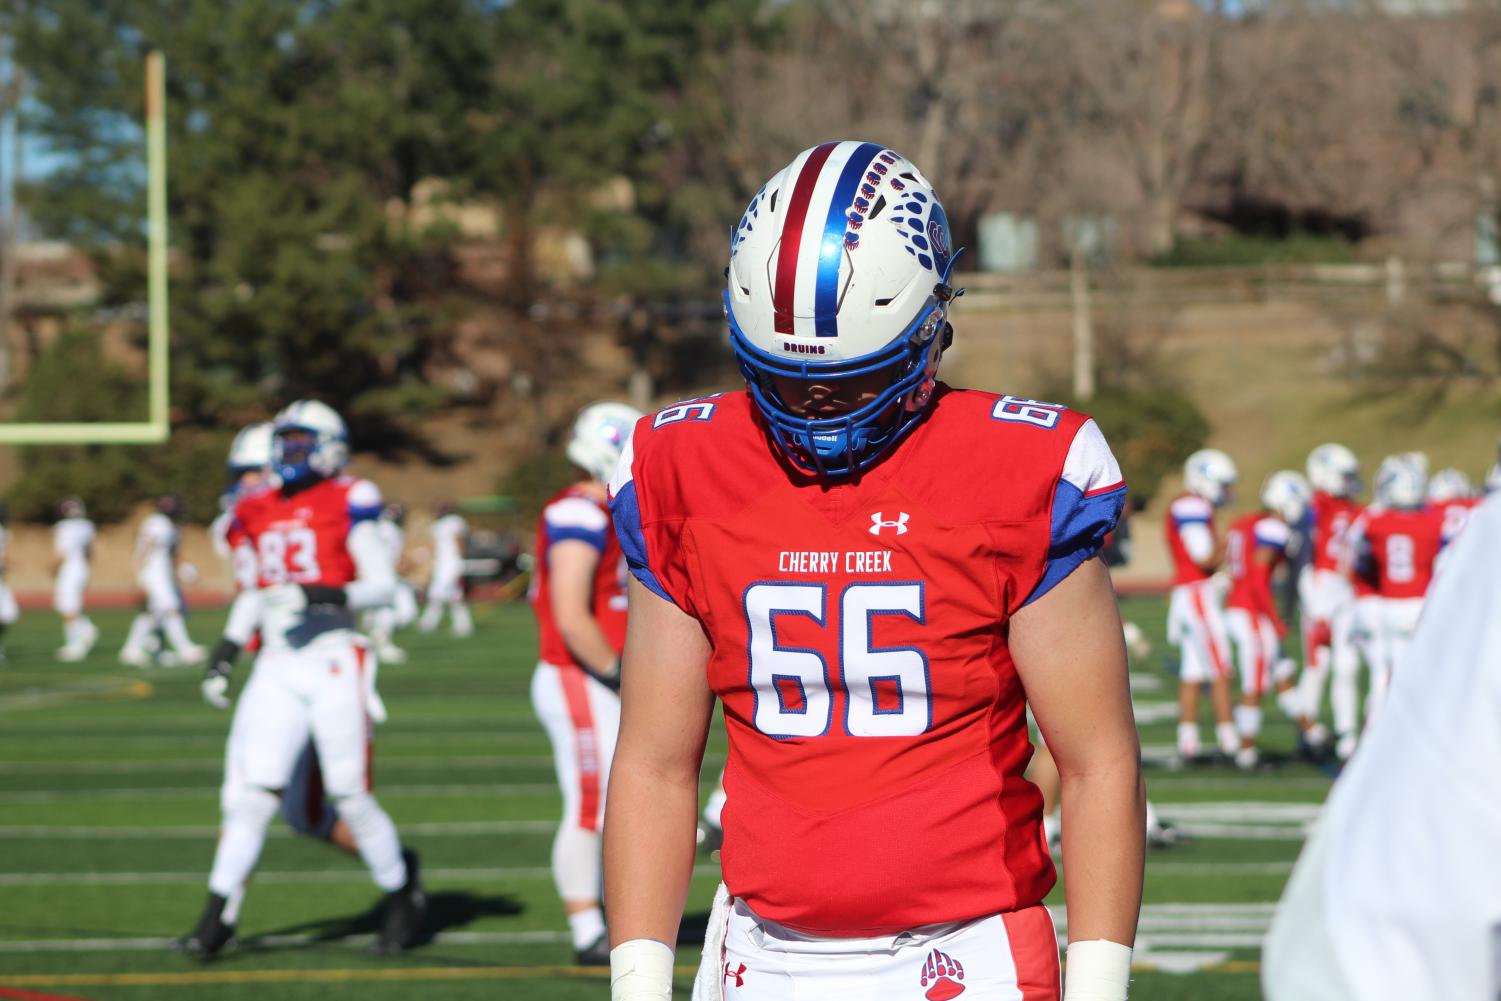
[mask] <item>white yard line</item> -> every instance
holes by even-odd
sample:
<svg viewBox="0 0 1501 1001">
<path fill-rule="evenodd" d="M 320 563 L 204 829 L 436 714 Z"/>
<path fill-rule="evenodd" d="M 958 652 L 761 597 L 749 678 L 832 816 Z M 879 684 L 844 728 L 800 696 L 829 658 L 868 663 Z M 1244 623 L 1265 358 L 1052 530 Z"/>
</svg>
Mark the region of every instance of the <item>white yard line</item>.
<svg viewBox="0 0 1501 1001">
<path fill-rule="evenodd" d="M 224 762 L 217 756 L 192 756 L 190 757 L 128 760 L 86 760 L 27 762 L 9 761 L 0 763 L 0 774 L 16 774 L 23 775 L 96 773 L 117 774 L 191 773 L 200 772 L 215 774 L 223 772 Z M 382 766 L 441 767 L 500 767 L 524 765 L 551 766 L 552 758 L 548 755 L 409 756 L 377 754 Z"/>
<path fill-rule="evenodd" d="M 43 886 L 121 886 L 198 884 L 207 881 L 207 870 L 166 872 L 60 872 L 0 873 L 0 887 Z M 425 879 L 437 881 L 475 881 L 552 879 L 551 866 L 513 866 L 481 868 L 435 868 L 422 870 Z M 370 883 L 369 874 L 364 870 L 352 869 L 257 872 L 254 877 L 257 884 L 346 883 Z M 700 876 L 719 875 L 718 865 L 695 866 L 694 874 Z"/>
<path fill-rule="evenodd" d="M 1133 702 L 1133 708 L 1136 724 L 1141 725 L 1148 725 L 1176 721 L 1179 715 L 1179 707 L 1176 702 L 1153 701 L 1149 702 Z"/>
<path fill-rule="evenodd" d="M 80 952 L 151 952 L 170 949 L 176 940 L 172 938 L 157 937 L 113 938 L 102 937 L 73 939 L 44 939 L 17 941 L 0 941 L 0 953 L 50 952 L 55 953 Z M 519 944 L 544 944 L 568 942 L 569 932 L 554 930 L 502 932 L 462 932 L 440 933 L 433 940 L 441 944 L 512 945 Z M 285 948 L 312 945 L 319 940 L 310 935 L 280 935 L 252 938 L 247 941 L 258 947 Z M 341 944 L 358 945 L 374 940 L 371 934 L 335 940 Z"/>
<path fill-rule="evenodd" d="M 1255 801 L 1216 801 L 1173 803 L 1154 801 L 1158 813 L 1170 819 L 1264 823 L 1307 823 L 1316 820 L 1322 809 L 1322 803 L 1261 802 Z"/>
<path fill-rule="evenodd" d="M 208 825 L 156 826 L 130 825 L 108 826 L 65 825 L 19 825 L 0 827 L 0 839 L 145 840 L 162 840 L 216 838 L 219 827 Z M 557 829 L 558 822 L 554 820 L 508 820 L 502 821 L 403 823 L 401 831 L 422 836 L 470 836 L 551 833 Z M 268 835 L 275 838 L 300 836 L 278 824 L 269 829 Z"/>
<path fill-rule="evenodd" d="M 1302 842 L 1308 835 L 1308 829 L 1300 826 L 1274 825 L 1186 823 L 1176 825 L 1178 831 L 1192 838 L 1211 839 Z"/>
<path fill-rule="evenodd" d="M 10 792 L 0 792 L 0 803 L 47 803 L 217 798 L 218 787 L 195 786 L 182 788 L 45 790 Z M 503 784 L 478 783 L 474 784 L 414 785 L 378 785 L 377 792 L 384 796 L 449 797 L 473 796 L 478 797 L 558 794 L 558 787 L 553 783 Z"/>
</svg>

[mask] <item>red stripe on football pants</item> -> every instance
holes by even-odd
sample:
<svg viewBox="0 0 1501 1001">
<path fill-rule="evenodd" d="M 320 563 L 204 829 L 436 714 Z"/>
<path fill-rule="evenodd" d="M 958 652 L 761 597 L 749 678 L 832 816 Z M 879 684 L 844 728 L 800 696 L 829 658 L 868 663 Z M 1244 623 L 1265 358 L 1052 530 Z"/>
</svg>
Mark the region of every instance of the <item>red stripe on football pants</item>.
<svg viewBox="0 0 1501 1001">
<path fill-rule="evenodd" d="M 1221 678 L 1228 677 L 1229 671 L 1224 653 L 1218 645 L 1216 636 L 1210 624 L 1204 600 L 1202 587 L 1193 587 L 1190 592 L 1190 598 L 1194 611 L 1202 626 L 1206 645 L 1212 664 L 1217 676 Z"/>
<path fill-rule="evenodd" d="M 601 796 L 597 737 L 588 696 L 588 679 L 582 670 L 575 667 L 561 667 L 558 673 L 573 730 L 576 759 L 579 771 L 580 803 L 577 824 L 583 830 L 594 831 L 598 829 L 598 815 Z"/>
<path fill-rule="evenodd" d="M 1006 912 L 1001 915 L 1006 929 L 1009 949 L 1013 960 L 1021 1001 L 1059 1001 L 1061 994 L 1061 974 L 1057 936 L 1050 914 L 1044 906 L 1039 905 L 1012 912 Z"/>
</svg>

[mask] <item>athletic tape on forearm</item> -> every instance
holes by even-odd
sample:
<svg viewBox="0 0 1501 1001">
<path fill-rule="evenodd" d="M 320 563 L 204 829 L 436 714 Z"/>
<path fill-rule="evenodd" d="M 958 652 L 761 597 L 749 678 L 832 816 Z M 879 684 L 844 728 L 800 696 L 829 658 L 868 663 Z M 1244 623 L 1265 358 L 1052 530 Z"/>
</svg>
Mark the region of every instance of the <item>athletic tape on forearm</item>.
<svg viewBox="0 0 1501 1001">
<path fill-rule="evenodd" d="M 670 1001 L 671 995 L 674 954 L 672 949 L 663 943 L 648 939 L 635 939 L 620 944 L 611 950 L 611 1001 Z"/>
<path fill-rule="evenodd" d="M 1066 974 L 1063 1001 L 1126 1001 L 1128 994 L 1132 949 L 1104 939 L 1069 943 L 1066 952 Z"/>
</svg>

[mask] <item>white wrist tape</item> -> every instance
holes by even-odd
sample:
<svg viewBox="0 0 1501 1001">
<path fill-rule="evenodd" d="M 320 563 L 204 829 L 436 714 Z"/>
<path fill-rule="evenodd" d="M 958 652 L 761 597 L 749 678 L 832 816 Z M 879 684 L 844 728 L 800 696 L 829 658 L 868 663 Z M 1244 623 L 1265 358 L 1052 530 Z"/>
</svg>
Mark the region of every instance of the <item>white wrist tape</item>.
<svg viewBox="0 0 1501 1001">
<path fill-rule="evenodd" d="M 1066 973 L 1063 1001 L 1126 1001 L 1129 985 L 1132 948 L 1105 939 L 1069 943 L 1066 952 Z"/>
<path fill-rule="evenodd" d="M 663 943 L 649 939 L 634 939 L 617 945 L 610 953 L 611 973 L 611 1001 L 671 1001 L 674 954 L 673 950 Z"/>
</svg>

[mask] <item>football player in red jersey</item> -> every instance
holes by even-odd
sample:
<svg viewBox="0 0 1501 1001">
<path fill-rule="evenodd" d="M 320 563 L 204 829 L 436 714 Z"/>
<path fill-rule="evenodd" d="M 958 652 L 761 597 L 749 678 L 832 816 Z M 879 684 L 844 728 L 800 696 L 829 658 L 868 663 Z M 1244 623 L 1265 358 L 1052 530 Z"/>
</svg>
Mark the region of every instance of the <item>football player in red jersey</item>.
<svg viewBox="0 0 1501 1001">
<path fill-rule="evenodd" d="M 624 561 L 610 515 L 605 485 L 641 412 L 623 403 L 599 402 L 584 408 L 575 421 L 567 449 L 568 458 L 588 476 L 551 497 L 542 511 L 536 536 L 537 570 L 528 596 L 539 626 L 539 660 L 531 684 L 532 704 L 549 737 L 565 808 L 552 848 L 552 874 L 567 916 L 577 961 L 590 966 L 608 964 L 608 942 L 601 906 L 601 831 L 607 782 L 619 726 L 619 656 L 625 640 L 626 602 Z"/>
<path fill-rule="evenodd" d="M 1278 706 L 1297 726 L 1309 746 L 1323 745 L 1328 735 L 1308 715 L 1297 695 L 1294 662 L 1282 654 L 1281 641 L 1289 629 L 1276 608 L 1272 587 L 1272 575 L 1295 551 L 1296 530 L 1306 516 L 1312 491 L 1302 474 L 1284 470 L 1270 475 L 1261 492 L 1262 509 L 1236 518 L 1227 533 L 1227 564 L 1232 584 L 1226 602 L 1226 627 L 1238 651 L 1242 685 L 1242 702 L 1235 710 L 1235 720 L 1242 742 L 1235 761 L 1242 768 L 1254 768 L 1259 762 L 1257 742 L 1262 722 L 1262 702 L 1269 687 L 1275 684 Z"/>
<path fill-rule="evenodd" d="M 722 702 L 729 741 L 721 885 L 711 915 L 695 997 L 770 1001 L 797 997 L 1058 999 L 1060 975 L 1055 930 L 1042 900 L 1057 878 L 1041 830 L 1041 795 L 1027 780 L 1029 703 L 1062 774 L 1071 1001 L 1125 998 L 1142 885 L 1144 801 L 1119 614 L 1099 546 L 1120 515 L 1126 487 L 1095 422 L 1055 404 L 947 387 L 935 375 L 950 336 L 949 227 L 933 188 L 909 160 L 875 143 L 830 142 L 803 152 L 754 196 L 733 236 L 724 307 L 747 389 L 680 403 L 639 421 L 612 481 L 612 512 L 632 574 L 621 724 L 604 830 L 614 1001 L 669 998 L 675 941 L 692 871 L 700 764 L 715 696 Z"/>
<path fill-rule="evenodd" d="M 254 549 L 258 578 L 250 611 L 225 630 L 247 638 L 258 625 L 261 644 L 254 670 L 237 703 L 227 745 L 225 777 L 221 792 L 222 825 L 209 882 L 210 895 L 197 928 L 180 943 L 186 951 L 207 959 L 233 941 L 236 921 L 224 911 L 254 870 L 269 826 L 310 739 L 320 759 L 322 783 L 378 886 L 386 893 L 384 920 L 373 949 L 378 953 L 394 952 L 416 943 L 425 903 L 413 853 L 402 851 L 394 824 L 370 791 L 372 723 L 385 719 L 375 684 L 375 662 L 364 639 L 354 630 L 354 613 L 390 602 L 395 586 L 394 574 L 374 523 L 382 508 L 379 490 L 369 481 L 338 476 L 349 458 L 345 422 L 330 408 L 315 401 L 297 401 L 282 411 L 274 422 L 273 462 L 278 482 L 237 502 L 232 530 Z M 215 655 L 204 682 L 205 698 L 224 697 L 233 656 Z"/>
<path fill-rule="evenodd" d="M 1456 468 L 1447 468 L 1436 471 L 1429 480 L 1427 500 L 1439 511 L 1443 524 L 1443 538 L 1446 546 L 1462 532 L 1471 514 L 1481 501 L 1476 495 L 1468 477 L 1463 471 Z"/>
<path fill-rule="evenodd" d="M 1426 477 L 1422 467 L 1408 455 L 1388 456 L 1377 472 L 1376 497 L 1379 507 L 1363 514 L 1352 528 L 1352 556 L 1356 572 L 1369 579 L 1380 599 L 1381 660 L 1373 665 L 1367 708 L 1367 722 L 1378 713 L 1395 668 L 1399 665 L 1416 626 L 1444 541 L 1442 511 L 1426 505 Z"/>
<path fill-rule="evenodd" d="M 1184 465 L 1184 492 L 1169 504 L 1165 517 L 1165 533 L 1175 569 L 1167 625 L 1169 641 L 1177 644 L 1180 650 L 1178 752 L 1185 759 L 1195 758 L 1201 751 L 1198 715 L 1202 685 L 1209 683 L 1218 747 L 1226 755 L 1235 755 L 1241 743 L 1232 719 L 1229 646 L 1221 606 L 1221 590 L 1213 575 L 1225 558 L 1225 541 L 1216 533 L 1215 512 L 1231 500 L 1238 473 L 1230 457 L 1218 449 L 1202 449 L 1189 456 Z"/>
<path fill-rule="evenodd" d="M 1359 461 L 1350 449 L 1338 443 L 1325 443 L 1310 451 L 1306 464 L 1308 479 L 1314 490 L 1312 502 L 1312 558 L 1298 581 L 1304 651 L 1304 668 L 1298 694 L 1306 710 L 1316 719 L 1321 708 L 1325 680 L 1332 678 L 1330 689 L 1338 752 L 1345 758 L 1353 751 L 1358 717 L 1358 647 L 1370 645 L 1358 627 L 1357 594 L 1348 573 L 1347 547 L 1351 528 L 1362 509 L 1356 498 L 1361 490 Z"/>
</svg>

